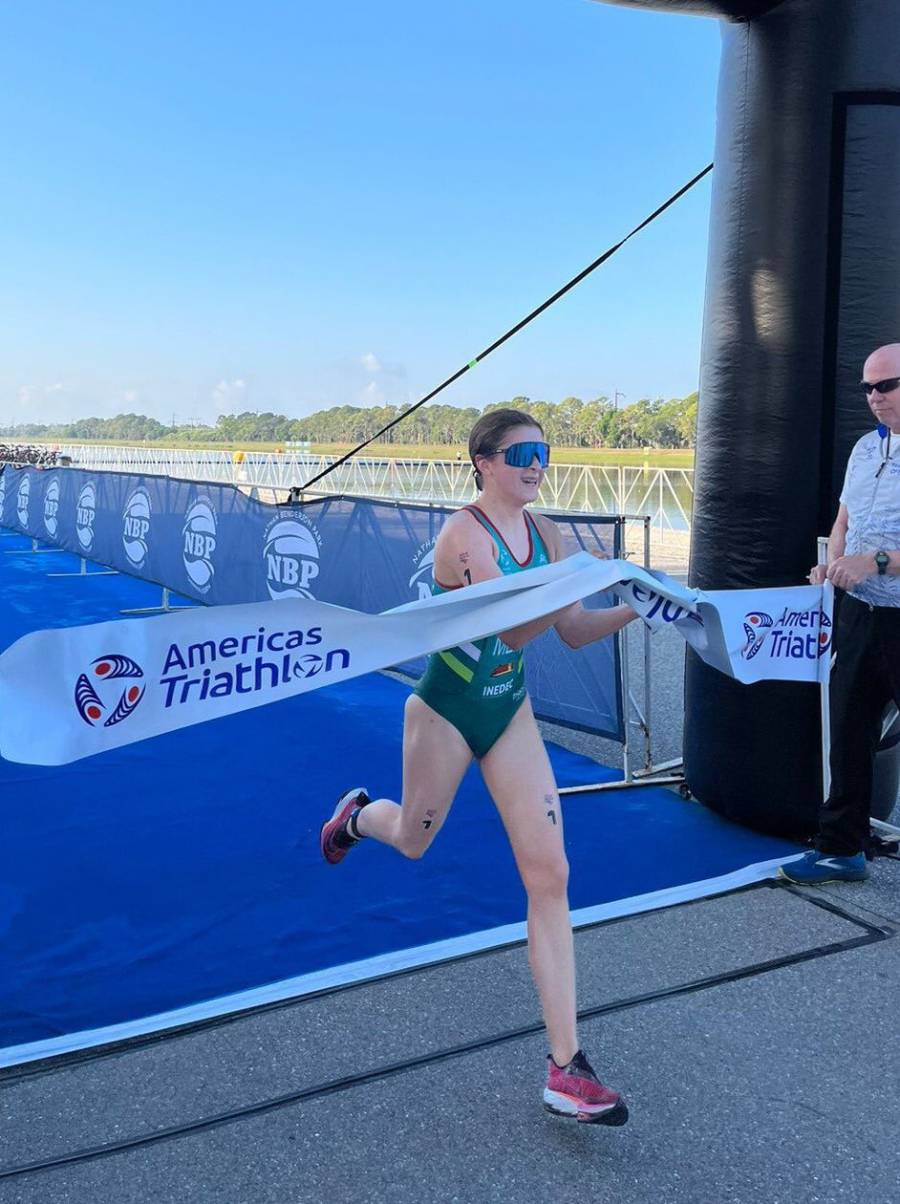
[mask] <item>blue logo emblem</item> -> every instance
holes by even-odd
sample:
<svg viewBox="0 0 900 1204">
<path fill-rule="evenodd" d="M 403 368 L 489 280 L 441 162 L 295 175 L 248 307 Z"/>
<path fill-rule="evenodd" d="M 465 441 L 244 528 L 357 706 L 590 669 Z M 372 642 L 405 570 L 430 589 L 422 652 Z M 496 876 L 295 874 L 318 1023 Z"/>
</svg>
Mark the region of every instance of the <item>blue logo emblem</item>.
<svg viewBox="0 0 900 1204">
<path fill-rule="evenodd" d="M 131 658 L 116 654 L 112 654 L 95 659 L 88 672 L 80 674 L 76 682 L 74 698 L 76 707 L 83 720 L 90 726 L 112 727 L 125 719 L 136 709 L 144 694 L 145 686 L 136 684 L 135 680 L 145 677 L 140 666 Z M 105 685 L 109 682 L 116 682 L 115 687 L 111 689 Z"/>
<path fill-rule="evenodd" d="M 741 652 L 742 657 L 748 661 L 753 659 L 763 647 L 767 635 L 773 627 L 773 618 L 765 612 L 754 611 L 747 614 L 742 625 L 748 642 Z"/>
</svg>

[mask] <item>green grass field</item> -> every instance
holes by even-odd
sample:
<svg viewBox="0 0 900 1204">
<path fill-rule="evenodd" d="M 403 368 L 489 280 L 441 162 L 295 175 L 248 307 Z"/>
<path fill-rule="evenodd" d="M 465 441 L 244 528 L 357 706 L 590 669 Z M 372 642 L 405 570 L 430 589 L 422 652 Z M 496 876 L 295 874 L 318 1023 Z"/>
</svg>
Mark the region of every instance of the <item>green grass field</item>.
<svg viewBox="0 0 900 1204">
<path fill-rule="evenodd" d="M 677 450 L 645 448 L 623 449 L 591 449 L 554 446 L 552 454 L 553 462 L 561 464 L 642 466 L 693 469 L 694 453 L 692 449 Z M 467 459 L 467 449 L 461 445 L 420 445 L 372 444 L 361 454 L 377 458 L 408 459 L 438 459 L 455 460 L 458 452 L 463 459 Z M 145 442 L 140 446 L 194 450 L 202 450 L 260 452 L 283 451 L 284 446 L 276 443 L 213 443 L 200 441 L 193 443 L 182 439 Z M 313 444 L 311 449 L 315 454 L 340 455 L 352 449 L 352 444 Z M 104 446 L 134 446 L 133 442 L 70 440 L 71 444 L 85 444 L 100 443 Z"/>
<path fill-rule="evenodd" d="M 640 466 L 646 463 L 653 467 L 692 468 L 694 457 L 693 449 L 678 450 L 645 448 L 627 449 L 594 449 L 553 446 L 552 461 L 559 463 L 598 465 L 618 464 Z M 463 458 L 467 460 L 467 449 L 461 445 L 407 445 L 371 444 L 363 454 L 380 457 L 395 458 L 441 459 L 454 460 L 459 452 Z M 349 444 L 319 444 L 312 447 L 314 451 L 321 454 L 334 455 L 342 454 L 351 449 Z"/>
</svg>

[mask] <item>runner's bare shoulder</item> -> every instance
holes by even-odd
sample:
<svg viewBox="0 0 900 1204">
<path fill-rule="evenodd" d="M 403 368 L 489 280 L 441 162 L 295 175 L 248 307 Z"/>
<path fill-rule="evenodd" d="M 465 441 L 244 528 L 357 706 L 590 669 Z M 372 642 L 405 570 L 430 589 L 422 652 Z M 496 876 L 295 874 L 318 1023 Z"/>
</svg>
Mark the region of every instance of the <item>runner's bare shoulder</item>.
<svg viewBox="0 0 900 1204">
<path fill-rule="evenodd" d="M 494 541 L 479 521 L 466 508 L 455 512 L 447 518 L 436 541 L 434 563 L 436 580 L 446 586 L 458 586 L 497 575 L 497 553 Z"/>
<path fill-rule="evenodd" d="M 528 513 L 532 517 L 544 542 L 551 560 L 555 562 L 563 558 L 563 541 L 557 524 L 550 518 L 538 511 L 528 509 Z"/>
</svg>

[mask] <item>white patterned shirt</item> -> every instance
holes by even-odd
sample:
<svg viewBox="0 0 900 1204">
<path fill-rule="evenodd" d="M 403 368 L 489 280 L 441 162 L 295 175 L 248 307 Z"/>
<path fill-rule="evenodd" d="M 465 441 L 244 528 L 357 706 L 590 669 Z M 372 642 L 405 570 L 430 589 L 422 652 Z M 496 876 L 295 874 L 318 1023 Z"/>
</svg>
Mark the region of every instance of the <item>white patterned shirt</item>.
<svg viewBox="0 0 900 1204">
<path fill-rule="evenodd" d="M 850 454 L 840 501 L 848 509 L 849 521 L 844 555 L 852 555 L 900 549 L 900 435 L 891 436 L 889 457 L 887 438 L 882 439 L 878 430 L 873 430 L 858 440 Z M 849 592 L 859 600 L 877 606 L 900 607 L 900 577 L 875 572 Z"/>
</svg>

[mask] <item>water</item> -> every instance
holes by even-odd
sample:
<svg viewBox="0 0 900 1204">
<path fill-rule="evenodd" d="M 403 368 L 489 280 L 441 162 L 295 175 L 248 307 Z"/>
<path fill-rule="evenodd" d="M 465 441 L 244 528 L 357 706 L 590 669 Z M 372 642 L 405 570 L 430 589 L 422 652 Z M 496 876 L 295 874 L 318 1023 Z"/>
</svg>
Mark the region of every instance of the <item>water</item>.
<svg viewBox="0 0 900 1204">
<path fill-rule="evenodd" d="M 619 465 L 571 465 L 553 462 L 546 471 L 538 503 L 548 509 L 649 516 L 657 534 L 689 536 L 693 489 L 693 470 Z M 283 500 L 288 490 L 301 487 L 337 459 L 308 453 L 231 452 L 133 447 L 61 447 L 77 467 L 161 474 L 195 480 L 216 480 L 258 490 L 263 500 Z M 332 471 L 313 487 L 315 493 L 343 493 L 461 505 L 477 497 L 470 465 L 465 461 L 356 457 Z"/>
</svg>

